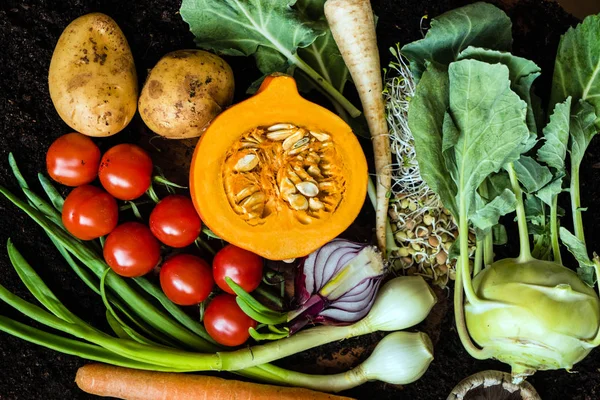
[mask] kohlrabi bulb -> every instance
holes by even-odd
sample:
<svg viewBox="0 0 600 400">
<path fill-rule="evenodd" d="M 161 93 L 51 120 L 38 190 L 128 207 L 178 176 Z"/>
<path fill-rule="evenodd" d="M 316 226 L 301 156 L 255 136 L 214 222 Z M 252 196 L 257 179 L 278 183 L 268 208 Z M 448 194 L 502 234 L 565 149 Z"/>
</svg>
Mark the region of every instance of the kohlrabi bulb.
<svg viewBox="0 0 600 400">
<path fill-rule="evenodd" d="M 537 370 L 569 369 L 587 355 L 594 346 L 587 342 L 596 337 L 600 322 L 600 301 L 595 291 L 580 280 L 575 272 L 553 262 L 534 260 L 519 264 L 515 259 L 504 259 L 485 269 L 474 278 L 473 285 L 478 297 L 485 302 L 477 305 L 465 303 L 466 322 L 470 334 L 478 345 L 490 352 L 492 357 L 511 365 L 513 376 L 517 380 L 533 373 Z"/>
</svg>

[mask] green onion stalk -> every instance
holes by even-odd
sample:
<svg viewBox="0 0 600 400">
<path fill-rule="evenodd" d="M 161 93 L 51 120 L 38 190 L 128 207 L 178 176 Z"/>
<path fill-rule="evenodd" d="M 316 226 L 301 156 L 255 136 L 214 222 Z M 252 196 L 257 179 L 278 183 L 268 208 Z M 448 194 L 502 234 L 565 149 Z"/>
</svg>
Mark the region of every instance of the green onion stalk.
<svg viewBox="0 0 600 400">
<path fill-rule="evenodd" d="M 319 327 L 305 330 L 285 339 L 234 351 L 225 351 L 213 342 L 202 325 L 169 301 L 161 290 L 144 277 L 126 281 L 111 271 L 89 241 L 85 243 L 72 237 L 59 222 L 62 198 L 46 178 L 41 177 L 42 186 L 51 200 L 51 205 L 32 192 L 18 170 L 11 155 L 11 165 L 19 183 L 30 203 L 25 202 L 1 186 L 0 193 L 26 213 L 43 228 L 70 266 L 92 290 L 101 295 L 107 310 L 107 320 L 118 337 L 114 337 L 91 326 L 68 310 L 44 283 L 9 240 L 7 247 L 11 262 L 26 286 L 45 309 L 19 298 L 0 285 L 0 299 L 29 317 L 44 325 L 75 337 L 68 338 L 31 327 L 0 315 L 0 330 L 37 344 L 68 354 L 125 367 L 159 371 L 182 372 L 216 370 L 228 370 L 253 379 L 276 384 L 302 386 L 325 391 L 345 390 L 371 379 L 381 379 L 390 382 L 401 381 L 407 383 L 420 377 L 431 360 L 431 346 L 426 336 L 389 335 L 390 339 L 379 344 L 380 354 L 396 352 L 396 373 L 389 371 L 389 363 L 365 362 L 361 367 L 364 373 L 352 372 L 324 377 L 285 370 L 267 363 L 323 344 L 377 331 L 395 331 L 413 326 L 425 318 L 435 302 L 435 296 L 421 277 L 402 277 L 391 280 L 382 288 L 369 314 L 362 320 L 352 325 Z M 161 305 L 149 300 L 142 293 L 149 295 Z M 374 352 L 370 359 L 383 358 Z"/>
</svg>

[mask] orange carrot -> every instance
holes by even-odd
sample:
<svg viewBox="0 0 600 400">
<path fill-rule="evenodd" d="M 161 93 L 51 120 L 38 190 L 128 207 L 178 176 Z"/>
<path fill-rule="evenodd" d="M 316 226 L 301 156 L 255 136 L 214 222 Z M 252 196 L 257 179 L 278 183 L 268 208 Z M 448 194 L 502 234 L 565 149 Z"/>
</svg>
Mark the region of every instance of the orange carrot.
<svg viewBox="0 0 600 400">
<path fill-rule="evenodd" d="M 77 372 L 75 380 L 80 389 L 88 393 L 100 396 L 117 398 L 127 400 L 255 400 L 352 400 L 352 398 L 337 396 L 301 388 L 280 387 L 269 385 L 251 383 L 208 376 L 144 371 L 100 364 L 90 364 L 80 368 Z"/>
<path fill-rule="evenodd" d="M 374 151 L 374 159 L 377 178 L 376 187 L 376 235 L 379 247 L 384 255 L 386 250 L 386 223 L 388 211 L 388 196 L 391 186 L 391 153 L 388 129 L 385 113 L 385 105 L 383 95 L 383 86 L 373 13 L 369 0 L 327 0 L 323 8 L 334 39 L 347 66 L 358 92 L 371 135 Z"/>
</svg>

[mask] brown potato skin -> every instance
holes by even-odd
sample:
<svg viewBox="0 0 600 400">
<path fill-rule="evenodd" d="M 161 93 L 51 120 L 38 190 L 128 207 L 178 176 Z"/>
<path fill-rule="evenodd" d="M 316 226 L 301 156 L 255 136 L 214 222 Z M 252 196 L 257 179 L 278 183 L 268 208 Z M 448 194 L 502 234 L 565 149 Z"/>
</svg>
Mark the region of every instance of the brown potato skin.
<svg viewBox="0 0 600 400">
<path fill-rule="evenodd" d="M 137 106 L 138 90 L 137 75 L 131 50 L 123 33 L 114 20 L 105 14 L 91 13 L 77 18 L 65 28 L 56 45 L 50 64 L 48 79 L 51 99 L 59 115 L 69 126 L 78 132 L 91 136 L 102 137 L 116 134 L 128 125 L 135 113 Z"/>
<path fill-rule="evenodd" d="M 233 73 L 229 65 L 220 57 L 212 53 L 200 50 L 180 50 L 164 55 L 149 73 L 141 93 L 138 106 L 141 117 L 147 126 L 156 133 L 169 139 L 186 139 L 200 136 L 209 122 L 232 102 L 234 91 L 234 80 Z"/>
</svg>

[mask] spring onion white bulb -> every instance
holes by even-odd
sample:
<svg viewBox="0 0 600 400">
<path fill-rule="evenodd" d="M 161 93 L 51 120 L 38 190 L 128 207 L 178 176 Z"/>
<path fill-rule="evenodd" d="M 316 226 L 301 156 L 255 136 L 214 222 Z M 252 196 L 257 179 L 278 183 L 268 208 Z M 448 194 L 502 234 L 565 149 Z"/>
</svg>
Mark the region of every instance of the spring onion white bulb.
<svg viewBox="0 0 600 400">
<path fill-rule="evenodd" d="M 419 332 L 415 333 L 409 332 L 393 332 L 381 340 L 369 358 L 354 370 L 363 374 L 369 380 L 377 380 L 392 384 L 408 384 L 417 380 L 425 373 L 433 358 L 433 346 L 428 336 L 424 333 Z"/>
<path fill-rule="evenodd" d="M 429 313 L 437 300 L 435 295 L 429 286 L 421 276 L 402 276 L 393 279 L 384 284 L 381 288 L 371 310 L 367 316 L 356 325 L 363 325 L 365 330 L 370 332 L 379 331 L 393 331 L 405 329 L 413 326 L 423 321 Z"/>
</svg>

